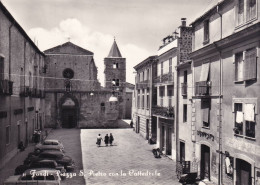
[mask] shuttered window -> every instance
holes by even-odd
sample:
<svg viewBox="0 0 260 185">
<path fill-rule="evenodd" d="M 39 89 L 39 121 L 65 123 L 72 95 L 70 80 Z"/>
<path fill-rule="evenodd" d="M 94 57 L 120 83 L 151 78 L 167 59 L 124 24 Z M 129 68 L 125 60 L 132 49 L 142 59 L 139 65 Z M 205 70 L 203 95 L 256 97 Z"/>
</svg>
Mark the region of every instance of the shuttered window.
<svg viewBox="0 0 260 185">
<path fill-rule="evenodd" d="M 256 17 L 256 0 L 247 0 L 247 12 L 246 19 L 247 21 L 251 20 Z"/>
<path fill-rule="evenodd" d="M 237 16 L 238 25 L 242 24 L 244 21 L 244 0 L 238 0 L 238 18 Z"/>
<path fill-rule="evenodd" d="M 256 79 L 257 75 L 256 73 L 257 65 L 256 48 L 252 48 L 254 49 L 250 49 L 245 52 L 245 56 L 244 69 L 244 80 L 247 80 Z"/>
<path fill-rule="evenodd" d="M 235 81 L 243 81 L 243 52 L 241 52 L 236 54 L 235 55 Z"/>
</svg>

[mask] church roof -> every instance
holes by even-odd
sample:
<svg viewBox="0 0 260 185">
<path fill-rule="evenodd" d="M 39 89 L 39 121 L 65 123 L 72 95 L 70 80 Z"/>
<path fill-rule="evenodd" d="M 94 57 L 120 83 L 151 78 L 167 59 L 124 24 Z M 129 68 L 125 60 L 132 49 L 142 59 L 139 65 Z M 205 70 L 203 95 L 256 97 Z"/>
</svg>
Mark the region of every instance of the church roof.
<svg viewBox="0 0 260 185">
<path fill-rule="evenodd" d="M 46 54 L 62 54 L 79 55 L 93 55 L 94 53 L 78 46 L 74 44 L 71 42 L 67 42 L 63 44 L 46 50 L 43 52 Z"/>
<path fill-rule="evenodd" d="M 108 57 L 120 57 L 121 59 L 122 56 L 117 45 L 116 41 L 114 40 L 113 44 L 108 55 Z"/>
</svg>

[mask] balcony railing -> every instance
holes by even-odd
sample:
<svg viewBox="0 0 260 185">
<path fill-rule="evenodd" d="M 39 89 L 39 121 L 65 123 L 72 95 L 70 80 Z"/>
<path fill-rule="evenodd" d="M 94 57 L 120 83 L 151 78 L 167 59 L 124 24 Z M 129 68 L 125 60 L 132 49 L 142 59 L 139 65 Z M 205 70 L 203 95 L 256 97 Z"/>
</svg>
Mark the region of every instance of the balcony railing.
<svg viewBox="0 0 260 185">
<path fill-rule="evenodd" d="M 136 84 L 136 88 L 139 89 L 144 89 L 149 87 L 149 80 L 145 80 L 145 81 L 140 82 Z"/>
<path fill-rule="evenodd" d="M 0 95 L 12 95 L 13 93 L 13 82 L 8 80 L 0 80 Z"/>
<path fill-rule="evenodd" d="M 187 83 L 183 83 L 181 84 L 182 90 L 182 96 L 187 96 Z"/>
<path fill-rule="evenodd" d="M 24 86 L 20 87 L 20 96 L 23 97 L 28 97 L 29 95 L 29 87 L 27 86 Z"/>
<path fill-rule="evenodd" d="M 174 109 L 171 105 L 171 108 L 169 105 L 169 107 L 153 106 L 152 109 L 152 113 L 156 115 L 160 115 L 166 117 L 173 118 L 174 116 Z"/>
<path fill-rule="evenodd" d="M 199 81 L 201 82 L 196 82 L 195 93 L 196 96 L 202 96 L 211 95 L 211 82 L 209 81 Z"/>
<path fill-rule="evenodd" d="M 164 75 L 154 77 L 154 83 L 167 83 L 168 82 L 169 83 L 174 81 L 174 74 L 173 73 L 169 73 L 167 74 L 162 74 Z"/>
</svg>

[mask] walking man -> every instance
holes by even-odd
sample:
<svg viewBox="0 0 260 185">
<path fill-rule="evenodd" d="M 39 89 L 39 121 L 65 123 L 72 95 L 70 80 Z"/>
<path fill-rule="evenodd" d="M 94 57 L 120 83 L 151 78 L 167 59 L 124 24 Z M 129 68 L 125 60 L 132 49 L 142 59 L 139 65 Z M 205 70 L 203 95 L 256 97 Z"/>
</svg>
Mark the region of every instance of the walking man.
<svg viewBox="0 0 260 185">
<path fill-rule="evenodd" d="M 109 141 L 110 143 L 110 145 L 111 147 L 114 139 L 112 133 L 110 133 Z"/>
<path fill-rule="evenodd" d="M 109 138 L 109 137 L 107 133 L 104 139 L 106 146 L 108 146 Z"/>
</svg>

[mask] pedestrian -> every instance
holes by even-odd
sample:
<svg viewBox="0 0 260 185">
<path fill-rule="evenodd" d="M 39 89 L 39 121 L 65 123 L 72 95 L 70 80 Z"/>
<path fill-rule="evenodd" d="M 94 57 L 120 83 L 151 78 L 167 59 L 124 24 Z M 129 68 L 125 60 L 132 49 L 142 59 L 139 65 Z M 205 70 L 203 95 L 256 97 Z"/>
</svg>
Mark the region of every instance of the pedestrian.
<svg viewBox="0 0 260 185">
<path fill-rule="evenodd" d="M 131 119 L 130 126 L 132 129 L 133 127 L 133 121 Z"/>
<path fill-rule="evenodd" d="M 109 137 L 107 133 L 104 139 L 104 141 L 106 145 L 107 147 L 109 142 Z"/>
<path fill-rule="evenodd" d="M 110 142 L 110 146 L 112 146 L 112 145 L 114 138 L 112 134 L 113 133 L 110 133 L 109 142 Z"/>
<path fill-rule="evenodd" d="M 101 145 L 101 140 L 103 140 L 100 133 L 99 135 L 98 133 L 97 140 L 96 144 L 99 146 Z"/>
</svg>

